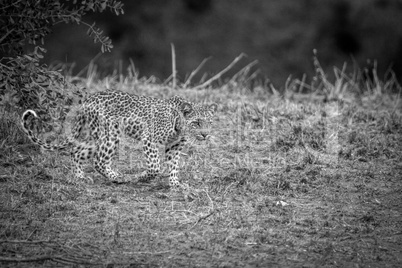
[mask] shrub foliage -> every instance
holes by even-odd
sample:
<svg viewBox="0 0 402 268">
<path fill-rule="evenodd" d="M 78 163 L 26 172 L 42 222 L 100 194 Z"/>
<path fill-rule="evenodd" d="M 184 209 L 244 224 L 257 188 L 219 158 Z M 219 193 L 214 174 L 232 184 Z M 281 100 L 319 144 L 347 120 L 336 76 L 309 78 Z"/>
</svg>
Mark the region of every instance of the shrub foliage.
<svg viewBox="0 0 402 268">
<path fill-rule="evenodd" d="M 102 52 L 110 51 L 112 44 L 110 39 L 99 29 L 83 20 L 83 16 L 89 12 L 101 12 L 108 9 L 118 15 L 123 13 L 123 5 L 120 1 L 112 0 L 84 0 L 80 1 L 74 0 L 39 0 L 35 1 L 29 0 L 0 0 L 1 5 L 0 10 L 0 50 L 3 56 L 0 60 L 0 107 L 7 110 L 16 110 L 25 109 L 29 107 L 45 114 L 59 114 L 58 118 L 63 117 L 68 109 L 63 109 L 71 103 L 72 87 L 66 81 L 59 72 L 49 70 L 46 66 L 39 63 L 46 51 L 43 47 L 46 35 L 50 34 L 54 25 L 60 23 L 72 23 L 81 24 L 88 28 L 87 34 L 92 37 L 95 43 L 100 43 Z"/>
</svg>

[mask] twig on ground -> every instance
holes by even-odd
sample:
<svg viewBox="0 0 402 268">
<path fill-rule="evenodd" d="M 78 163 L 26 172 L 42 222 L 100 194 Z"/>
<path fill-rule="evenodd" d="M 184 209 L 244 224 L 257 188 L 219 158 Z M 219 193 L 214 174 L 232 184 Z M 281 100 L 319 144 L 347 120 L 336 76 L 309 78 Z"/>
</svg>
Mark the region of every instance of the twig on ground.
<svg viewBox="0 0 402 268">
<path fill-rule="evenodd" d="M 54 256 L 50 256 L 46 255 L 44 256 L 38 256 L 34 257 L 20 258 L 2 257 L 0 257 L 0 262 L 31 262 L 40 261 L 51 260 L 55 257 Z"/>
<path fill-rule="evenodd" d="M 0 240 L 0 244 L 3 243 L 20 243 L 33 244 L 42 243 L 51 242 L 48 240 L 38 240 L 34 241 L 22 240 Z"/>
<path fill-rule="evenodd" d="M 0 257 L 0 262 L 31 262 L 46 261 L 48 260 L 66 264 L 83 264 L 96 265 L 100 263 L 96 263 L 92 262 L 82 259 L 75 259 L 63 257 L 62 256 L 42 255 L 44 256 L 39 256 L 22 258 L 2 257 Z"/>
<path fill-rule="evenodd" d="M 156 255 L 169 253 L 172 251 L 168 250 L 166 251 L 150 252 L 151 251 L 135 252 L 126 252 L 126 254 L 134 255 L 135 254 L 145 254 Z"/>
<path fill-rule="evenodd" d="M 87 253 L 83 256 L 81 251 L 74 250 L 74 249 L 65 245 L 62 245 L 56 241 L 42 240 L 31 241 L 25 240 L 0 240 L 0 244 L 8 243 L 31 244 L 41 244 L 41 246 L 46 246 L 51 248 L 55 251 L 63 251 L 55 255 L 49 254 L 31 256 L 23 257 L 10 257 L 0 256 L 0 262 L 13 262 L 17 263 L 26 262 L 32 262 L 51 261 L 69 265 L 73 264 L 84 265 L 98 265 L 101 263 L 90 261 L 97 257 Z"/>
<path fill-rule="evenodd" d="M 245 55 L 246 54 L 242 53 L 232 61 L 227 67 L 211 78 L 202 84 L 195 87 L 194 88 L 194 89 L 198 89 L 203 88 L 209 85 L 214 81 L 218 79 L 225 73 L 231 69 L 236 63 L 242 59 Z"/>
<path fill-rule="evenodd" d="M 214 204 L 212 200 L 207 191 L 208 190 L 203 190 L 207 196 L 210 202 L 212 207 L 211 210 L 214 210 Z"/>
<path fill-rule="evenodd" d="M 230 79 L 230 82 L 234 82 L 240 75 L 244 75 L 250 72 L 251 67 L 256 66 L 254 65 L 258 64 L 258 60 L 254 60 L 254 61 L 250 63 L 244 67 L 238 72 Z"/>
<path fill-rule="evenodd" d="M 192 71 L 190 75 L 186 81 L 183 86 L 183 88 L 187 88 L 187 87 L 191 82 L 192 79 L 199 71 L 211 57 L 207 57 L 209 58 L 206 58 L 200 63 L 196 69 Z"/>
<path fill-rule="evenodd" d="M 199 217 L 196 222 L 190 229 L 190 230 L 194 228 L 195 228 L 196 225 L 203 220 L 204 220 L 213 215 L 216 211 L 216 209 L 211 210 L 208 214 L 207 214 Z"/>
<path fill-rule="evenodd" d="M 202 216 L 198 217 L 197 221 L 196 222 L 190 229 L 192 229 L 200 222 L 205 219 L 206 219 L 215 213 L 217 209 L 215 209 L 214 204 L 210 196 L 209 195 L 207 190 L 203 190 L 207 196 L 211 204 L 211 207 L 208 213 Z"/>
</svg>

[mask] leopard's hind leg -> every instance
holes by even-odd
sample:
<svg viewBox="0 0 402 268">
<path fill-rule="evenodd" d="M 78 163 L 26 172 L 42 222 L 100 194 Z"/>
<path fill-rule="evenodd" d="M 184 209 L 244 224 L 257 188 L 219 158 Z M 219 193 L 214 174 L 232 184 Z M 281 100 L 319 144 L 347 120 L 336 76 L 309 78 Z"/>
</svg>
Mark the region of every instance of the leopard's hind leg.
<svg viewBox="0 0 402 268">
<path fill-rule="evenodd" d="M 113 162 L 116 158 L 118 150 L 119 143 L 120 137 L 120 130 L 118 122 L 113 124 L 109 124 L 103 127 L 102 133 L 97 145 L 97 148 L 94 157 L 94 166 L 97 171 L 101 174 L 107 178 L 112 181 L 117 181 L 121 177 L 119 173 L 112 168 Z"/>
<path fill-rule="evenodd" d="M 93 141 L 89 143 L 77 143 L 73 148 L 71 152 L 71 156 L 73 164 L 73 167 L 74 177 L 79 180 L 84 180 L 89 181 L 93 184 L 93 180 L 89 177 L 86 177 L 84 173 L 83 168 L 84 164 L 89 160 L 92 159 L 96 149 L 96 146 Z"/>
</svg>

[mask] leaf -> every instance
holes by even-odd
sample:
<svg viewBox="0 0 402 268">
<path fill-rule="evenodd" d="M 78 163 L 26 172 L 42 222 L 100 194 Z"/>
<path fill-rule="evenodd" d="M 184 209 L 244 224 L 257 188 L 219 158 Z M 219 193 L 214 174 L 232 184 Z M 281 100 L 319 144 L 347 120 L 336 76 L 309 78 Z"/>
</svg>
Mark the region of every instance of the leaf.
<svg viewBox="0 0 402 268">
<path fill-rule="evenodd" d="M 101 7 L 100 12 L 101 12 L 106 9 L 107 5 L 106 6 L 106 2 L 102 2 L 104 3 L 101 3 Z"/>
</svg>

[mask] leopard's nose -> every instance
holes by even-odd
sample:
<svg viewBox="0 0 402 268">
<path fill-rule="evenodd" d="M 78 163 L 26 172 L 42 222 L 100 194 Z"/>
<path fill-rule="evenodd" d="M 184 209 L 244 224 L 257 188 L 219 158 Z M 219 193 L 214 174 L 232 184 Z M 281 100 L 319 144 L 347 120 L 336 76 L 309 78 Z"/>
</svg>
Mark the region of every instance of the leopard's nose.
<svg viewBox="0 0 402 268">
<path fill-rule="evenodd" d="M 206 133 L 199 133 L 200 137 L 204 140 L 207 138 L 208 134 Z"/>
</svg>

